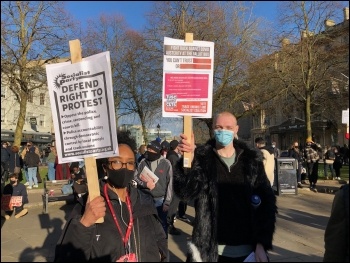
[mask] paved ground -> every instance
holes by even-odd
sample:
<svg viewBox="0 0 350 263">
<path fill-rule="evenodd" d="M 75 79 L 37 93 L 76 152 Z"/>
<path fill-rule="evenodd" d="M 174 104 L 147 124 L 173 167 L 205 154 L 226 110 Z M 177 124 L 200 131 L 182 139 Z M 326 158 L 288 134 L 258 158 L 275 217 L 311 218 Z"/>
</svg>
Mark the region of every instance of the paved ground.
<svg viewBox="0 0 350 263">
<path fill-rule="evenodd" d="M 277 199 L 279 211 L 274 239 L 274 250 L 269 254 L 272 262 L 322 262 L 324 249 L 323 235 L 330 213 L 331 205 L 334 197 L 333 193 L 342 185 L 337 181 L 319 181 L 318 186 L 319 193 L 310 192 L 307 188 L 301 189 L 297 195 L 291 194 L 280 195 Z M 63 202 L 49 203 L 49 214 L 42 213 L 41 190 L 32 190 L 28 193 L 30 202 L 28 206 L 29 214 L 16 220 L 13 216 L 10 220 L 1 220 L 1 262 L 52 262 L 54 257 L 54 248 L 73 205 Z M 186 258 L 187 242 L 191 237 L 192 226 L 177 219 L 175 225 L 183 233 L 178 236 L 169 236 L 170 262 L 184 262 Z M 189 206 L 187 212 L 189 218 L 194 219 L 194 207 Z"/>
</svg>

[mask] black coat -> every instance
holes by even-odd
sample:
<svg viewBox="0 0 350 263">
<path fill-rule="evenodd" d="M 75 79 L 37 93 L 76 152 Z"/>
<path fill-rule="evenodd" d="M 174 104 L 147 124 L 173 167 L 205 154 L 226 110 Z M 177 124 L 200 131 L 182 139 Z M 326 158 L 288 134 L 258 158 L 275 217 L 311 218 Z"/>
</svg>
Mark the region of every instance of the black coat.
<svg viewBox="0 0 350 263">
<path fill-rule="evenodd" d="M 80 219 L 84 212 L 84 204 L 88 195 L 84 195 L 79 201 L 72 211 L 71 218 L 68 220 L 56 247 L 55 256 L 55 262 L 84 262 L 88 261 L 99 262 L 114 262 L 123 255 L 125 254 L 123 243 L 106 201 L 106 213 L 103 223 L 96 224 L 87 228 L 80 223 Z M 139 261 L 154 262 L 160 261 L 160 255 L 166 258 L 168 253 L 166 236 L 158 217 L 151 195 L 129 186 L 129 193 L 131 202 L 134 221 L 133 229 L 130 236 L 130 240 L 131 252 L 136 253 Z M 126 227 L 122 222 L 120 217 L 121 213 L 127 225 L 129 221 L 129 218 L 126 206 L 123 202 L 119 203 L 117 195 L 108 188 L 108 194 L 119 223 L 123 230 L 124 236 Z M 101 190 L 105 183 L 101 182 Z M 102 189 L 101 196 L 104 196 Z"/>
<path fill-rule="evenodd" d="M 262 160 L 262 155 L 259 150 L 249 148 L 244 142 L 237 140 L 233 141 L 236 153 L 236 160 L 229 170 L 219 157 L 215 149 L 215 140 L 211 139 L 203 146 L 196 147 L 194 159 L 191 170 L 187 171 L 182 168 L 182 159 L 174 170 L 174 191 L 182 200 L 195 200 L 195 217 L 192 235 L 192 241 L 187 261 L 196 261 L 195 254 L 199 254 L 203 262 L 216 262 L 218 258 L 218 244 L 224 244 L 232 246 L 245 245 L 251 245 L 254 250 L 257 243 L 261 243 L 266 250 L 272 249 L 272 242 L 277 212 L 276 199 L 265 172 Z M 249 200 L 254 193 L 261 197 L 261 204 L 255 211 Z M 199 253 L 194 253 L 197 249 Z M 219 198 L 221 202 L 218 204 Z"/>
</svg>

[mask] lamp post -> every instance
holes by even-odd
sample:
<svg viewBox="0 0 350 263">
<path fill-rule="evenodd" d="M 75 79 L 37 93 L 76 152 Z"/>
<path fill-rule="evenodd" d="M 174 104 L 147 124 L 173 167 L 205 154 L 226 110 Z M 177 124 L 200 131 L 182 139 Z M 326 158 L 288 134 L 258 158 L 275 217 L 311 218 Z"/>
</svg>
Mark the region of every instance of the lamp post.
<svg viewBox="0 0 350 263">
<path fill-rule="evenodd" d="M 157 126 L 158 138 L 160 138 L 160 125 L 158 124 Z"/>
</svg>

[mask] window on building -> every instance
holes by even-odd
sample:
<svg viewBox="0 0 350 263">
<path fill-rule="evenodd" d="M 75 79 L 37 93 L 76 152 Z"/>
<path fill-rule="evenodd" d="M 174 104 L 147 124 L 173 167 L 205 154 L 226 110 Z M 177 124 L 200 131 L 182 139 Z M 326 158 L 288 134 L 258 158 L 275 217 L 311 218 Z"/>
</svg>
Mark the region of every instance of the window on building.
<svg viewBox="0 0 350 263">
<path fill-rule="evenodd" d="M 45 105 L 45 94 L 44 93 L 40 93 L 40 105 Z"/>
<path fill-rule="evenodd" d="M 6 90 L 5 86 L 1 85 L 1 97 L 4 98 L 5 98 L 5 94 Z"/>
<path fill-rule="evenodd" d="M 30 91 L 28 94 L 28 96 L 27 101 L 31 103 L 33 103 L 33 91 Z"/>
<path fill-rule="evenodd" d="M 40 113 L 39 125 L 41 126 L 45 126 L 45 115 L 41 114 Z"/>
<path fill-rule="evenodd" d="M 5 122 L 5 108 L 1 108 L 1 122 Z"/>
<path fill-rule="evenodd" d="M 29 112 L 27 112 L 26 117 L 27 115 L 26 119 L 26 123 L 29 124 L 30 124 L 30 118 L 33 117 L 33 113 Z"/>
</svg>

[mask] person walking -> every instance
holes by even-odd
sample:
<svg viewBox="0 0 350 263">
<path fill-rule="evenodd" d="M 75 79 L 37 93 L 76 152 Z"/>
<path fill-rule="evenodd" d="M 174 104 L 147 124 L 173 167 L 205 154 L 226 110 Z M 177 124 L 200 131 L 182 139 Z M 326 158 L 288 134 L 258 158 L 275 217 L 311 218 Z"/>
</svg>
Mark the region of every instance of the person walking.
<svg viewBox="0 0 350 263">
<path fill-rule="evenodd" d="M 106 179 L 100 179 L 100 187 L 101 195 L 88 201 L 88 193 L 79 199 L 78 203 L 73 209 L 55 249 L 55 262 L 163 262 L 168 261 L 168 250 L 166 237 L 161 225 L 152 199 L 148 193 L 136 188 L 131 184 L 136 166 L 135 154 L 129 142 L 121 140 L 122 136 L 118 135 L 118 142 L 119 154 L 101 160 L 102 167 Z M 104 222 L 95 224 L 97 220 L 103 216 Z"/>
<path fill-rule="evenodd" d="M 304 151 L 304 157 L 306 161 L 307 166 L 307 170 L 310 187 L 310 190 L 317 192 L 316 183 L 317 185 L 318 175 L 318 163 L 320 158 L 318 152 L 318 151 L 322 150 L 320 145 L 313 142 L 311 138 L 307 138 L 306 141 L 306 145 Z"/>
<path fill-rule="evenodd" d="M 302 183 L 302 177 L 301 179 L 303 164 L 303 154 L 299 148 L 299 144 L 296 140 L 292 145 L 292 147 L 289 152 L 289 157 L 293 158 L 296 160 L 296 164 L 297 186 L 299 188 L 303 188 Z"/>
<path fill-rule="evenodd" d="M 334 180 L 335 178 L 335 174 L 334 170 L 333 165 L 335 158 L 335 156 L 333 148 L 329 146 L 326 146 L 326 150 L 324 156 L 324 173 L 325 179 L 329 179 L 328 175 L 327 173 L 329 169 L 331 173 L 331 180 Z"/>
<path fill-rule="evenodd" d="M 35 152 L 35 147 L 32 146 L 26 154 L 24 160 L 24 162 L 28 168 L 29 186 L 27 186 L 27 189 L 32 189 L 32 187 L 37 188 L 38 188 L 38 184 L 37 175 L 36 177 L 38 167 L 40 162 L 40 158 L 39 157 Z"/>
<path fill-rule="evenodd" d="M 195 218 L 193 224 L 192 240 L 189 245 L 187 261 L 220 262 L 242 262 L 249 254 L 255 253 L 254 259 L 258 262 L 268 262 L 267 251 L 272 249 L 272 242 L 275 228 L 277 208 L 275 195 L 265 172 L 262 153 L 257 149 L 250 148 L 247 144 L 236 137 L 239 127 L 235 116 L 228 112 L 221 112 L 215 118 L 213 122 L 214 138 L 208 140 L 205 144 L 195 147 L 194 134 L 190 139 L 184 134 L 180 135 L 181 139 L 178 147 L 180 151 L 191 154 L 193 159 L 190 169 L 182 167 L 182 158 L 174 171 L 174 191 L 181 199 L 194 200 L 195 210 Z"/>
<path fill-rule="evenodd" d="M 341 187 L 335 194 L 333 201 L 330 217 L 327 224 L 324 236 L 325 247 L 325 251 L 324 255 L 323 262 L 349 262 L 349 183 Z"/>
<path fill-rule="evenodd" d="M 161 146 L 158 141 L 154 140 L 149 143 L 146 148 L 145 157 L 139 164 L 135 172 L 134 180 L 136 181 L 139 188 L 144 189 L 149 189 L 149 192 L 153 199 L 159 216 L 161 220 L 163 228 L 167 237 L 168 233 L 167 215 L 168 213 L 169 207 L 173 197 L 173 188 L 172 184 L 173 178 L 173 173 L 172 166 L 169 160 L 168 160 L 161 155 Z M 142 173 L 145 167 L 146 167 L 152 172 L 159 178 L 157 182 L 149 178 L 144 177 Z"/>
</svg>

